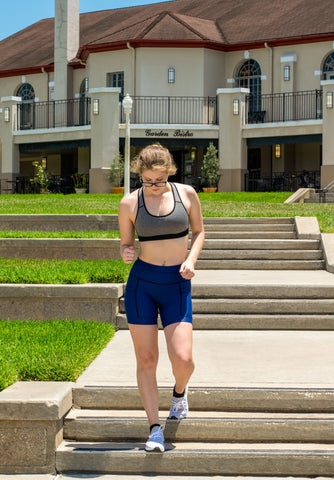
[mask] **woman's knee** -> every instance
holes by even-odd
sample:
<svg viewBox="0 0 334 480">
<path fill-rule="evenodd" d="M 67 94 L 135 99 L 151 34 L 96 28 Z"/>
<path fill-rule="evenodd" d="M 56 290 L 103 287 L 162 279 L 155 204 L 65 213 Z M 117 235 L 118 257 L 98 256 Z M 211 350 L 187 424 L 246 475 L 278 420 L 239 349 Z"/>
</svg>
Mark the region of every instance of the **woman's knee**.
<svg viewBox="0 0 334 480">
<path fill-rule="evenodd" d="M 172 364 L 173 362 L 173 368 L 179 370 L 177 371 L 182 371 L 186 373 L 192 373 L 195 367 L 194 361 L 192 355 L 189 355 L 184 353 L 180 353 L 175 355 Z"/>
<path fill-rule="evenodd" d="M 158 361 L 158 356 L 157 352 L 151 351 L 143 351 L 141 352 L 137 352 L 136 359 L 137 357 L 137 367 L 142 370 L 149 370 L 153 368 L 156 368 Z"/>
</svg>

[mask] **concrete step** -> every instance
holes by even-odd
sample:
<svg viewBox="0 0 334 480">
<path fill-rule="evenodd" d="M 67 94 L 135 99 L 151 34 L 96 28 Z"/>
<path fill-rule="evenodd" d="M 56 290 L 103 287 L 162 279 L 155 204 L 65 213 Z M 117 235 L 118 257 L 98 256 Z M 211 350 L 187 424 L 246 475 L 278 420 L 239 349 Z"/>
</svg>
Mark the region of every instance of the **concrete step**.
<svg viewBox="0 0 334 480">
<path fill-rule="evenodd" d="M 321 250 L 267 250 L 232 250 L 202 250 L 198 260 L 275 260 L 322 260 L 323 254 Z"/>
<path fill-rule="evenodd" d="M 290 250 L 294 251 L 299 250 L 320 250 L 320 241 L 316 240 L 283 239 L 279 240 L 275 239 L 249 239 L 251 240 L 243 239 L 212 239 L 206 238 L 204 244 L 203 250 L 277 250 Z"/>
<path fill-rule="evenodd" d="M 317 314 L 303 315 L 291 315 L 287 314 L 283 315 L 277 314 L 239 314 L 193 314 L 193 329 L 196 330 L 284 330 L 334 330 L 334 314 L 322 315 Z M 122 330 L 129 329 L 125 313 L 116 315 L 116 324 L 117 328 Z"/>
<path fill-rule="evenodd" d="M 225 230 L 221 232 L 219 231 L 206 231 L 206 238 L 211 239 L 220 239 L 218 238 L 225 239 L 296 239 L 296 234 L 294 231 L 288 232 L 264 231 L 244 231 L 238 232 Z"/>
<path fill-rule="evenodd" d="M 209 224 L 224 224 L 222 225 L 231 224 L 247 224 L 245 225 L 260 224 L 258 225 L 267 224 L 277 225 L 284 224 L 295 225 L 295 221 L 294 217 L 204 217 L 203 219 L 204 225 Z"/>
<path fill-rule="evenodd" d="M 317 388 L 309 385 L 294 387 L 293 385 L 268 387 L 259 384 L 252 387 L 191 387 L 188 392 L 188 396 L 191 412 L 199 411 L 238 412 L 260 412 L 321 413 L 334 413 L 334 388 L 324 386 Z M 97 383 L 93 385 L 73 385 L 73 403 L 75 408 L 94 410 L 94 409 L 111 410 L 142 410 L 142 405 L 137 386 L 109 386 L 105 383 L 101 384 Z M 159 387 L 159 405 L 161 410 L 169 410 L 171 399 L 171 389 L 166 387 Z"/>
<path fill-rule="evenodd" d="M 331 475 L 334 470 L 334 445 L 328 444 L 308 444 L 292 443 L 288 444 L 276 443 L 187 443 L 167 444 L 165 454 L 154 454 L 145 452 L 143 443 L 81 442 L 71 442 L 63 441 L 56 453 L 56 468 L 58 472 L 87 472 L 131 474 L 132 473 L 152 474 L 213 475 L 304 475 L 308 476 Z"/>
<path fill-rule="evenodd" d="M 249 260 L 203 260 L 199 259 L 196 263 L 196 269 L 215 270 L 267 270 L 315 270 L 324 269 L 325 264 L 324 260 L 262 260 L 259 264 L 259 259 Z"/>
<path fill-rule="evenodd" d="M 166 441 L 190 442 L 195 440 L 202 442 L 316 442 L 334 442 L 334 414 L 294 413 L 235 412 L 205 412 L 191 411 L 186 419 L 181 422 L 173 420 L 167 420 L 168 411 L 163 411 L 160 418 L 165 425 L 164 437 Z M 92 410 L 72 409 L 65 419 L 64 426 L 64 438 L 79 441 L 145 441 L 148 433 L 147 417 L 144 410 Z"/>
<path fill-rule="evenodd" d="M 148 476 L 144 474 L 143 475 L 139 474 L 132 475 L 124 474 L 104 474 L 106 475 L 100 474 L 97 479 L 102 480 L 148 480 Z M 153 475 L 154 480 L 189 480 L 189 477 L 182 475 Z M 292 480 L 285 477 L 261 476 L 243 476 L 241 480 L 285 480 Z M 23 476 L 17 475 L 16 476 L 6 475 L 6 478 L 0 480 L 52 480 L 50 479 L 41 478 L 34 476 L 34 477 L 27 475 Z M 215 476 L 202 475 L 194 477 L 194 480 L 234 480 L 229 476 L 213 475 Z M 56 480 L 78 480 L 78 475 L 66 473 L 65 475 L 58 475 Z M 309 480 L 309 477 L 302 477 L 294 477 L 294 480 Z M 91 479 L 91 476 L 79 476 L 79 478 L 84 478 Z M 334 477 L 327 477 L 328 480 L 333 479 Z"/>
<path fill-rule="evenodd" d="M 330 299 L 260 299 L 231 299 L 227 298 L 207 299 L 203 300 L 194 298 L 193 301 L 193 312 L 205 314 L 212 313 L 248 314 L 310 314 L 333 314 L 334 310 L 334 298 Z"/>
<path fill-rule="evenodd" d="M 255 223 L 250 223 L 242 224 L 244 223 L 236 224 L 223 224 L 219 223 L 213 224 L 205 223 L 204 226 L 206 232 L 213 231 L 218 231 L 245 232 L 265 232 L 269 231 L 280 232 L 295 232 L 295 225 L 290 223 L 284 224 L 280 224 L 274 225 L 269 223 L 265 223 L 261 224 L 254 222 Z"/>
</svg>

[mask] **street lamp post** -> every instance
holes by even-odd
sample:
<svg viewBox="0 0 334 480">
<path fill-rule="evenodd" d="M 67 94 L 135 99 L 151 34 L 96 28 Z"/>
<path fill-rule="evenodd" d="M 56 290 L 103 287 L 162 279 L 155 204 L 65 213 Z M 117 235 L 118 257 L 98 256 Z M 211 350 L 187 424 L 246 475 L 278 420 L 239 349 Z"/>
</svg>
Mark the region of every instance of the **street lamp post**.
<svg viewBox="0 0 334 480">
<path fill-rule="evenodd" d="M 130 115 L 132 111 L 132 107 L 133 101 L 129 94 L 127 93 L 123 100 L 123 107 L 126 119 L 125 142 L 125 154 L 124 177 L 124 195 L 130 194 Z"/>
</svg>

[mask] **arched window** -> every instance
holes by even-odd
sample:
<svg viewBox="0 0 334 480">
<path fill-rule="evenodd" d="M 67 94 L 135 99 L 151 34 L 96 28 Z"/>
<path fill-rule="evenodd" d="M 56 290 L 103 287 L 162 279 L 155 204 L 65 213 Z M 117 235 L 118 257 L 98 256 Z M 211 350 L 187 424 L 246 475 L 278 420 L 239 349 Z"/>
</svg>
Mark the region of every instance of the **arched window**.
<svg viewBox="0 0 334 480">
<path fill-rule="evenodd" d="M 235 79 L 235 86 L 241 88 L 248 88 L 250 91 L 251 101 L 249 105 L 250 111 L 257 111 L 261 110 L 261 70 L 260 65 L 254 59 L 249 59 L 243 63 L 237 72 Z"/>
<path fill-rule="evenodd" d="M 322 77 L 323 80 L 329 80 L 334 79 L 334 52 L 333 52 L 329 55 L 328 55 L 325 61 L 323 66 Z"/>
<path fill-rule="evenodd" d="M 29 129 L 34 128 L 34 105 L 35 93 L 33 87 L 29 83 L 25 83 L 19 88 L 17 92 L 17 96 L 22 98 L 22 103 L 19 107 L 20 115 L 20 129 Z"/>
<path fill-rule="evenodd" d="M 86 94 L 88 93 L 89 87 L 88 78 L 86 77 L 82 82 L 80 86 L 80 94 L 81 98 L 85 98 Z"/>
<path fill-rule="evenodd" d="M 22 98 L 22 101 L 33 101 L 35 98 L 35 93 L 33 88 L 31 84 L 27 83 L 25 83 L 19 88 L 17 92 L 17 96 Z"/>
</svg>

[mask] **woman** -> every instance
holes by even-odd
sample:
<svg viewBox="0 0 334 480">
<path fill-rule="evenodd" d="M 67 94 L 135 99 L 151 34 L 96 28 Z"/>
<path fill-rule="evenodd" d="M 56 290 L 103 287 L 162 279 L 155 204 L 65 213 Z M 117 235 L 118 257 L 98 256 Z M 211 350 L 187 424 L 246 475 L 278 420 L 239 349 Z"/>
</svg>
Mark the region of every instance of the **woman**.
<svg viewBox="0 0 334 480">
<path fill-rule="evenodd" d="M 120 254 L 125 263 L 132 263 L 135 255 L 134 247 L 136 230 L 140 244 L 139 257 L 132 267 L 125 291 L 125 306 L 129 328 L 133 341 L 137 363 L 137 380 L 140 393 L 150 426 L 150 435 L 145 447 L 147 451 L 164 451 L 164 443 L 163 428 L 160 423 L 156 371 L 158 360 L 158 334 L 157 317 L 159 312 L 163 327 L 175 381 L 169 418 L 178 419 L 185 418 L 188 412 L 187 385 L 194 368 L 192 353 L 192 315 L 190 279 L 195 275 L 195 264 L 204 242 L 204 231 L 200 203 L 195 190 L 189 185 L 168 183 L 168 176 L 176 173 L 176 167 L 168 150 L 159 144 L 154 144 L 143 149 L 132 165 L 132 171 L 141 175 L 142 187 L 122 199 L 119 210 L 119 222 L 121 238 Z M 191 247 L 188 254 L 188 237 L 189 223 L 192 231 Z"/>
</svg>

